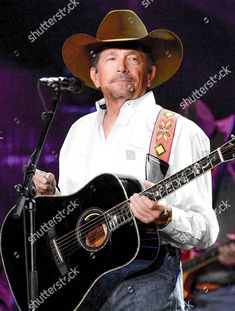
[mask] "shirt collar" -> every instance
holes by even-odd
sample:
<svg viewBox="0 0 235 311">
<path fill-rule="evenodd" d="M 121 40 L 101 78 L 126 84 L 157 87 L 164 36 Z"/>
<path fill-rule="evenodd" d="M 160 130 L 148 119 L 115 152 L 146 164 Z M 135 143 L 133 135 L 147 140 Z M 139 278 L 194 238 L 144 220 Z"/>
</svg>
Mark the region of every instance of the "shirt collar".
<svg viewBox="0 0 235 311">
<path fill-rule="evenodd" d="M 123 108 L 125 106 L 129 106 L 133 107 L 138 106 L 138 104 L 144 101 L 148 98 L 148 101 L 154 102 L 155 104 L 155 99 L 152 91 L 150 91 L 139 97 L 138 98 L 131 100 L 127 100 L 122 107 Z M 105 99 L 103 98 L 95 102 L 96 108 L 98 112 L 105 111 L 106 109 Z"/>
</svg>

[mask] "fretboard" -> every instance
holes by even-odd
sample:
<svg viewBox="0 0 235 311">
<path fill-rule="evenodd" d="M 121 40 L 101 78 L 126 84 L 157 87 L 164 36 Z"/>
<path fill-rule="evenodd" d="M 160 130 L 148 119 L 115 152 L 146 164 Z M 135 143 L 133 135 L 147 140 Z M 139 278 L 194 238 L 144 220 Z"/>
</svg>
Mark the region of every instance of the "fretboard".
<svg viewBox="0 0 235 311">
<path fill-rule="evenodd" d="M 146 196 L 153 200 L 158 201 L 164 197 L 175 191 L 191 181 L 195 179 L 213 168 L 222 162 L 219 155 L 218 150 L 216 150 L 204 158 L 197 161 L 185 168 L 181 170 L 173 175 L 168 177 L 156 184 L 152 187 L 140 193 Z"/>
<path fill-rule="evenodd" d="M 176 173 L 173 175 L 164 179 L 153 186 L 139 193 L 140 195 L 144 195 L 153 200 L 158 201 L 164 197 L 175 191 L 213 168 L 222 162 L 223 162 L 223 158 L 221 158 L 220 150 L 218 149 L 208 155 Z M 122 225 L 132 220 L 134 216 L 133 216 L 131 211 L 129 207 L 129 200 L 126 200 L 104 213 L 105 220 L 108 225 L 110 231 L 114 231 Z"/>
</svg>

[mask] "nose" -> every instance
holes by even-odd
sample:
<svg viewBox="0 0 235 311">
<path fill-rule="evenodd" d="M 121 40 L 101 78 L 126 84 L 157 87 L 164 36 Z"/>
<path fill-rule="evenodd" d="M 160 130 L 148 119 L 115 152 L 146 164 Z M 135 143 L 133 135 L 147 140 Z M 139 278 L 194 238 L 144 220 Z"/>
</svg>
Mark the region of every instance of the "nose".
<svg viewBox="0 0 235 311">
<path fill-rule="evenodd" d="M 120 58 L 118 62 L 118 70 L 116 71 L 123 73 L 127 73 L 128 71 L 128 69 L 125 58 Z"/>
</svg>

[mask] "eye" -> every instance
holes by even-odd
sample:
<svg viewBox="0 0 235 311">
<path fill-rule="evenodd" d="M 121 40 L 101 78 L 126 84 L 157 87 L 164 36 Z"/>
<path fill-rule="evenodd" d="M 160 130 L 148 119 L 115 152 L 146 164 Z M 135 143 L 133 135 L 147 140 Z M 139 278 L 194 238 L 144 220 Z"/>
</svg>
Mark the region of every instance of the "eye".
<svg viewBox="0 0 235 311">
<path fill-rule="evenodd" d="M 134 55 L 130 55 L 128 58 L 129 62 L 135 64 L 139 64 L 140 62 L 140 58 L 138 56 Z"/>
<path fill-rule="evenodd" d="M 106 61 L 114 61 L 115 59 L 115 57 L 113 56 L 111 56 L 107 58 Z"/>
</svg>

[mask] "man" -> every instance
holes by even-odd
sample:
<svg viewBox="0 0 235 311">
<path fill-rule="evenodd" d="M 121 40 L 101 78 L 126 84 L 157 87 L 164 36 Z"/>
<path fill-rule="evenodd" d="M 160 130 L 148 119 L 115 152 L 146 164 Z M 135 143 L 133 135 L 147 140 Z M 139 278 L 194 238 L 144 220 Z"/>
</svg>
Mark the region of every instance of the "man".
<svg viewBox="0 0 235 311">
<path fill-rule="evenodd" d="M 74 76 L 79 76 L 88 86 L 102 90 L 104 98 L 96 103 L 97 111 L 80 119 L 71 127 L 60 153 L 60 176 L 59 187 L 62 194 L 70 194 L 76 191 L 97 175 L 105 172 L 134 176 L 139 180 L 157 182 L 158 168 L 146 163 L 146 156 L 149 152 L 149 147 L 156 119 L 161 109 L 156 103 L 151 89 L 167 81 L 179 68 L 182 58 L 182 44 L 175 34 L 167 30 L 156 30 L 148 33 L 143 23 L 134 12 L 127 10 L 110 11 L 100 24 L 96 38 L 83 34 L 74 35 L 66 40 L 63 47 L 63 56 L 65 63 Z M 159 254 L 159 260 L 154 269 L 127 277 L 113 287 L 111 285 L 113 279 L 125 269 L 120 269 L 98 280 L 98 286 L 94 286 L 84 305 L 89 310 L 183 310 L 181 272 L 178 248 L 207 247 L 214 243 L 218 233 L 218 225 L 211 204 L 211 183 L 210 174 L 206 174 L 163 200 L 156 202 L 144 196 L 135 194 L 130 197 L 130 208 L 136 218 L 145 224 L 154 223 L 159 227 L 162 243 Z M 177 120 L 167 175 L 171 175 L 209 153 L 209 141 L 203 132 L 192 122 L 180 116 Z M 38 171 L 34 177 L 34 181 L 38 194 L 54 194 L 56 183 L 52 174 Z M 141 260 L 130 265 L 133 272 L 137 266 L 142 264 Z M 113 288 L 112 293 L 105 296 L 109 287 Z M 145 172 L 146 167 L 150 168 L 151 174 Z M 99 303 L 104 305 L 100 308 L 95 305 Z M 163 134 L 169 135 L 166 128 Z"/>
</svg>

